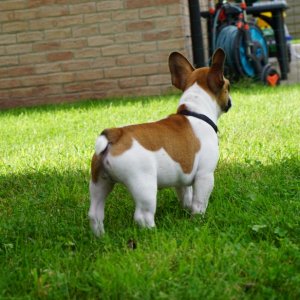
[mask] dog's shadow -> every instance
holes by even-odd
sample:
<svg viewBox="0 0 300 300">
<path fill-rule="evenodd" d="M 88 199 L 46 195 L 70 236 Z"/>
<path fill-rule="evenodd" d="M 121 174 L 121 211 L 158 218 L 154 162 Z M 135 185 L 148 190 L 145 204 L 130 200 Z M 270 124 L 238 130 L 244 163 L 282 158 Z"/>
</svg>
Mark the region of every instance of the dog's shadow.
<svg viewBox="0 0 300 300">
<path fill-rule="evenodd" d="M 2 233 L 3 244 L 14 243 L 18 240 L 35 241 L 50 243 L 61 240 L 65 242 L 92 238 L 87 215 L 89 204 L 88 184 L 89 180 L 88 171 L 78 170 L 63 171 L 40 171 L 0 176 L 0 225 Z M 220 162 L 215 174 L 215 186 L 209 204 L 206 216 L 224 229 L 229 221 L 227 215 L 232 214 L 231 223 L 240 222 L 241 218 L 251 218 L 254 224 L 253 216 L 259 217 L 261 210 L 280 210 L 283 204 L 273 201 L 286 201 L 287 205 L 296 205 L 296 200 L 299 200 L 300 161 L 296 157 L 292 157 L 270 165 L 265 165 L 257 161 L 240 164 Z M 105 225 L 107 234 L 115 236 L 125 230 L 129 230 L 135 226 L 133 221 L 134 203 L 126 188 L 118 184 L 108 198 L 105 213 Z M 176 228 L 180 230 L 183 222 L 187 222 L 192 217 L 186 210 L 182 209 L 172 188 L 158 191 L 158 199 L 157 210 L 155 218 L 158 229 Z"/>
</svg>

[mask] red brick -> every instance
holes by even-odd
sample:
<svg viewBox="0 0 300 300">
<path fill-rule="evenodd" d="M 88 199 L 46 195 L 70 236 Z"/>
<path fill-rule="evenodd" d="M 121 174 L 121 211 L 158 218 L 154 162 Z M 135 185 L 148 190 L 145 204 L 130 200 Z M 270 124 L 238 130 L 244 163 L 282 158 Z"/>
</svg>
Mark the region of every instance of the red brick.
<svg viewBox="0 0 300 300">
<path fill-rule="evenodd" d="M 32 52 L 32 44 L 23 44 L 21 45 L 18 44 L 14 45 L 6 46 L 6 53 L 10 55 L 15 54 L 28 53 Z"/>
<path fill-rule="evenodd" d="M 87 70 L 81 71 L 76 73 L 76 80 L 79 81 L 91 80 L 103 78 L 103 71 L 98 69 L 96 70 Z"/>
<path fill-rule="evenodd" d="M 135 22 L 131 22 L 127 23 L 127 30 L 130 31 L 137 31 L 153 29 L 154 27 L 154 23 L 151 21 L 133 21 Z"/>
<path fill-rule="evenodd" d="M 56 73 L 61 71 L 61 64 L 59 63 L 48 63 L 44 64 L 39 64 L 35 65 L 35 70 L 36 74 L 41 74 Z"/>
<path fill-rule="evenodd" d="M 80 92 L 85 91 L 91 91 L 93 86 L 93 83 L 91 82 L 81 82 L 79 83 L 73 83 L 64 85 L 64 91 L 68 93 Z"/>
<path fill-rule="evenodd" d="M 74 26 L 72 25 L 78 26 L 79 24 L 83 24 L 83 16 L 81 15 L 75 15 L 73 16 L 68 16 L 60 18 L 57 18 L 57 27 L 65 27 Z"/>
<path fill-rule="evenodd" d="M 116 66 L 116 57 L 114 56 L 112 57 L 101 57 L 94 59 L 91 67 L 96 68 L 101 68 L 112 67 Z"/>
<path fill-rule="evenodd" d="M 63 90 L 61 85 L 46 85 L 42 86 L 34 87 L 32 89 L 32 95 L 35 96 L 47 96 L 51 95 L 62 94 Z"/>
<path fill-rule="evenodd" d="M 2 26 L 2 31 L 5 32 L 17 32 L 24 31 L 28 30 L 28 23 L 26 22 L 12 22 L 8 23 L 4 23 Z"/>
<path fill-rule="evenodd" d="M 14 13 L 14 18 L 12 19 L 17 20 L 23 21 L 26 20 L 33 20 L 37 18 L 37 12 L 39 12 L 35 9 L 24 9 L 22 10 L 15 10 Z"/>
<path fill-rule="evenodd" d="M 10 101 L 10 96 L 11 90 L 1 90 L 0 93 L 0 108 L 5 108 L 6 104 L 6 102 Z"/>
<path fill-rule="evenodd" d="M 93 84 L 93 89 L 98 90 L 109 90 L 116 89 L 118 88 L 117 81 L 118 80 L 112 79 L 110 80 L 106 80 L 94 81 Z"/>
<path fill-rule="evenodd" d="M 169 5 L 171 4 L 178 3 L 179 6 L 181 1 L 179 0 L 156 0 L 156 5 Z"/>
<path fill-rule="evenodd" d="M 25 75 L 30 75 L 34 74 L 35 70 L 33 67 L 23 66 L 16 66 L 18 67 L 4 68 L 0 69 L 0 77 L 2 78 L 15 77 Z"/>
<path fill-rule="evenodd" d="M 123 7 L 123 2 L 125 1 L 100 1 L 97 5 L 98 12 L 99 11 L 103 11 L 107 10 L 109 11 L 113 10 L 122 9 Z"/>
<path fill-rule="evenodd" d="M 15 88 L 21 86 L 21 84 L 20 80 L 16 79 L 1 79 L 0 82 L 0 89 L 6 89 Z"/>
<path fill-rule="evenodd" d="M 150 7 L 144 8 L 140 10 L 140 17 L 143 18 L 150 18 L 161 17 L 167 15 L 167 7 L 162 6 L 158 6 L 156 7 Z"/>
<path fill-rule="evenodd" d="M 10 98 L 18 98 L 31 97 L 33 94 L 33 88 L 31 87 L 27 87 L 29 88 L 17 88 L 13 89 L 10 93 Z"/>
<path fill-rule="evenodd" d="M 167 8 L 168 11 L 168 15 L 181 15 L 185 12 L 185 8 L 181 5 L 175 4 L 171 5 L 170 4 Z"/>
<path fill-rule="evenodd" d="M 155 0 L 142 0 L 144 1 L 138 0 L 129 0 L 125 1 L 125 7 L 128 8 L 137 8 L 153 6 L 157 3 L 156 2 Z"/>
<path fill-rule="evenodd" d="M 79 60 L 74 60 L 70 62 L 65 62 L 61 63 L 62 70 L 65 71 L 73 71 L 86 69 L 90 69 L 92 61 L 88 60 L 84 60 L 78 61 Z"/>
<path fill-rule="evenodd" d="M 43 18 L 42 19 L 30 20 L 29 25 L 30 29 L 33 30 L 37 30 L 52 29 L 56 27 L 57 27 L 57 23 L 55 19 Z"/>
<path fill-rule="evenodd" d="M 38 31 L 34 32 L 26 32 L 17 34 L 17 41 L 21 43 L 25 42 L 29 42 L 38 41 L 42 40 L 44 35 L 43 34 L 42 32 Z"/>
<path fill-rule="evenodd" d="M 84 38 L 80 39 L 78 38 L 76 39 L 68 39 L 62 40 L 61 45 L 61 49 L 74 49 L 74 50 L 78 48 L 83 48 L 87 46 L 87 40 Z"/>
<path fill-rule="evenodd" d="M 159 75 L 161 74 L 157 74 L 148 77 L 148 81 L 149 85 L 158 85 L 167 84 L 171 84 L 171 78 L 169 74 Z"/>
<path fill-rule="evenodd" d="M 123 78 L 119 80 L 119 85 L 121 89 L 133 87 L 142 86 L 147 85 L 147 82 L 146 77 L 132 77 L 128 78 Z"/>
<path fill-rule="evenodd" d="M 96 6 L 95 2 L 90 2 L 86 3 L 76 4 L 70 5 L 70 14 L 80 14 L 94 12 L 96 11 Z"/>
<path fill-rule="evenodd" d="M 111 46 L 102 47 L 101 51 L 102 51 L 103 56 L 113 56 L 127 54 L 128 52 L 128 46 L 126 45 L 120 45 L 116 44 Z"/>
<path fill-rule="evenodd" d="M 170 51 L 158 51 L 160 52 L 146 53 L 145 56 L 145 62 L 148 63 L 152 63 L 159 62 L 167 64 Z"/>
<path fill-rule="evenodd" d="M 44 53 L 39 53 L 35 54 L 24 54 L 19 57 L 20 63 L 21 64 L 29 64 L 44 63 L 46 59 L 46 54 Z"/>
<path fill-rule="evenodd" d="M 76 15 L 74 16 L 66 16 L 58 18 L 44 18 L 30 21 L 30 29 L 33 30 L 39 30 L 48 29 L 69 27 L 73 25 L 83 24 L 83 19 L 82 15 Z"/>
<path fill-rule="evenodd" d="M 58 73 L 54 74 L 51 74 L 47 76 L 47 84 L 58 83 L 65 83 L 74 82 L 75 78 L 75 75 L 72 73 Z"/>
<path fill-rule="evenodd" d="M 160 41 L 158 43 L 158 49 L 161 50 L 165 50 L 170 49 L 168 50 L 173 51 L 173 49 L 175 49 L 179 50 L 184 48 L 185 44 L 185 40 L 183 39 L 174 39 L 176 40 L 172 40 Z"/>
<path fill-rule="evenodd" d="M 12 20 L 16 20 L 15 16 L 15 12 L 13 11 L 7 11 L 1 12 L 0 10 L 0 18 L 1 22 L 12 21 Z"/>
<path fill-rule="evenodd" d="M 77 58 L 88 58 L 99 57 L 100 55 L 100 49 L 98 48 L 85 48 L 74 52 L 74 57 Z"/>
<path fill-rule="evenodd" d="M 46 30 L 45 33 L 45 38 L 46 40 L 57 39 L 59 40 L 71 37 L 72 35 L 71 28 L 60 28 L 62 29 L 50 30 Z"/>
<path fill-rule="evenodd" d="M 2 34 L 0 41 L 0 61 L 6 66 L 0 70 L 0 81 L 2 85 L 0 106 L 2 106 L 4 97 L 17 105 L 30 105 L 40 103 L 52 103 L 60 101 L 76 101 L 84 97 L 105 97 L 111 95 L 134 95 L 157 94 L 165 91 L 171 86 L 167 60 L 169 51 L 185 50 L 187 41 L 184 36 L 188 30 L 187 16 L 182 19 L 182 15 L 187 13 L 188 4 L 180 0 L 153 0 L 135 1 L 113 0 L 109 1 L 77 0 L 22 0 L 23 6 L 25 2 L 27 7 L 6 11 L 0 10 L 1 30 L 12 30 L 18 34 Z M 15 54 L 26 51 L 31 51 L 31 45 L 37 53 L 6 56 L 8 51 Z M 28 24 L 31 31 L 25 30 L 18 33 L 23 24 Z M 5 3 L 19 2 L 12 0 Z M 4 2 L 0 0 L 0 8 Z M 17 79 L 11 82 L 7 79 Z M 9 87 L 3 90 L 3 85 Z M 167 46 L 167 39 L 171 43 Z"/>
<path fill-rule="evenodd" d="M 139 16 L 138 11 L 139 10 L 122 10 L 118 11 L 112 12 L 112 19 L 115 21 L 132 20 L 138 19 Z"/>
<path fill-rule="evenodd" d="M 46 75 L 42 75 L 37 76 L 26 76 L 21 79 L 21 85 L 19 86 L 34 86 L 45 85 L 49 84 L 48 80 Z"/>
<path fill-rule="evenodd" d="M 50 42 L 46 42 L 34 43 L 33 46 L 33 51 L 41 52 L 53 50 L 57 50 L 60 49 L 61 45 L 60 42 L 54 41 Z"/>
<path fill-rule="evenodd" d="M 63 51 L 65 52 L 61 52 L 49 53 L 47 56 L 47 60 L 51 62 L 56 61 L 60 61 L 69 60 L 73 58 L 73 52 L 69 51 Z"/>
<path fill-rule="evenodd" d="M 157 50 L 157 46 L 156 42 L 146 42 L 144 43 L 137 43 L 129 45 L 130 53 L 142 53 L 153 52 Z"/>
<path fill-rule="evenodd" d="M 116 78 L 129 77 L 131 74 L 131 68 L 129 67 L 121 67 L 117 68 L 113 68 L 105 69 L 104 72 L 105 78 Z"/>
<path fill-rule="evenodd" d="M 14 10 L 26 8 L 27 2 L 23 0 L 7 0 L 5 1 L 0 1 L 0 11 Z"/>
<path fill-rule="evenodd" d="M 47 7 L 40 7 L 40 8 L 36 10 L 36 17 L 41 18 L 51 17 L 64 16 L 69 15 L 69 9 L 67 5 L 52 5 L 51 8 Z"/>
<path fill-rule="evenodd" d="M 84 17 L 84 23 L 87 24 L 96 24 L 100 23 L 107 22 L 111 21 L 111 14 L 110 12 L 106 12 L 102 13 L 100 12 L 96 14 L 85 14 Z"/>
<path fill-rule="evenodd" d="M 132 75 L 134 76 L 147 75 L 154 74 L 158 74 L 159 65 L 157 64 L 143 64 L 145 65 L 140 65 L 132 67 Z"/>
<path fill-rule="evenodd" d="M 104 36 L 98 35 L 100 36 L 89 37 L 88 40 L 88 45 L 92 47 L 95 46 L 99 46 L 110 45 L 114 44 L 114 40 L 113 37 L 109 36 L 110 37 Z"/>
<path fill-rule="evenodd" d="M 163 75 L 168 74 L 169 76 L 170 72 L 169 67 L 167 63 L 164 63 L 159 65 L 158 73 L 159 75 Z"/>
<path fill-rule="evenodd" d="M 126 32 L 126 28 L 125 23 L 121 22 L 119 22 L 111 23 L 113 22 L 110 22 L 106 23 L 100 24 L 100 30 L 101 34 L 113 34 Z"/>
<path fill-rule="evenodd" d="M 181 38 L 181 40 L 184 36 L 188 36 L 189 38 L 190 34 L 190 29 L 189 27 L 187 31 L 184 31 L 184 28 L 180 27 L 176 27 L 178 28 L 174 28 L 172 31 L 172 38 Z"/>
<path fill-rule="evenodd" d="M 142 54 L 140 55 L 130 55 L 122 56 L 117 58 L 117 64 L 121 66 L 130 65 L 136 65 L 143 64 L 144 62 L 144 55 Z"/>
<path fill-rule="evenodd" d="M 99 34 L 99 27 L 96 23 L 96 25 L 92 25 L 83 27 L 76 27 L 72 29 L 73 38 L 74 37 L 83 37 L 94 36 L 98 34 Z"/>
<path fill-rule="evenodd" d="M 50 5 L 60 4 L 60 5 L 64 4 L 68 4 L 71 2 L 68 0 L 28 0 L 28 7 L 32 8 L 35 7 L 39 8 Z M 72 3 L 81 2 L 85 2 L 88 0 L 72 0 Z"/>
<path fill-rule="evenodd" d="M 148 41 L 161 40 L 165 40 L 169 39 L 172 35 L 172 31 L 170 30 L 165 30 L 163 31 L 147 32 L 143 34 L 143 40 Z"/>
<path fill-rule="evenodd" d="M 165 29 L 173 29 L 177 27 L 181 27 L 182 25 L 182 18 L 179 16 L 170 16 L 163 18 L 159 18 L 155 20 L 156 28 Z"/>
<path fill-rule="evenodd" d="M 18 57 L 16 56 L 0 56 L 0 66 L 2 66 L 17 65 L 18 63 Z"/>
<path fill-rule="evenodd" d="M 0 45 L 2 45 L 12 44 L 16 43 L 17 37 L 16 39 L 16 34 L 4 34 L 6 35 L 1 34 L 0 43 Z"/>
<path fill-rule="evenodd" d="M 140 32 L 129 32 L 131 33 L 127 33 L 117 34 L 114 36 L 116 42 L 117 41 L 119 43 L 129 43 L 142 41 L 142 36 Z"/>
</svg>

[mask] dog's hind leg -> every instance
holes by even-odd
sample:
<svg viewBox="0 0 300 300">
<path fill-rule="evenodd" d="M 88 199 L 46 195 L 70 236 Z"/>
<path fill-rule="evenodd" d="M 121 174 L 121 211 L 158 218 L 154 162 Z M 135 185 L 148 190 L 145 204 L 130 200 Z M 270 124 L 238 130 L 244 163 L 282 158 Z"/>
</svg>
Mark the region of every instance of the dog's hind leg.
<svg viewBox="0 0 300 300">
<path fill-rule="evenodd" d="M 141 227 L 145 227 L 150 228 L 155 227 L 155 223 L 154 219 L 156 208 L 156 203 L 157 187 L 156 178 L 149 176 L 149 178 L 140 175 L 139 180 L 133 181 L 127 185 L 127 186 L 133 197 L 135 201 L 136 207 L 134 215 L 135 220 Z"/>
<path fill-rule="evenodd" d="M 104 226 L 103 222 L 104 218 L 104 214 L 105 202 L 106 198 L 113 188 L 113 183 L 109 182 L 108 181 L 101 178 L 95 183 L 94 183 L 91 179 L 89 188 L 90 192 L 90 199 L 91 201 L 88 215 L 90 220 L 90 225 L 93 231 L 96 236 L 101 236 L 99 235 L 104 234 Z"/>
<path fill-rule="evenodd" d="M 100 156 L 94 155 L 92 162 L 92 178 L 90 181 L 89 189 L 90 193 L 90 201 L 91 201 L 88 215 L 90 220 L 90 225 L 95 235 L 99 236 L 104 233 L 104 224 L 103 226 L 104 215 L 105 201 L 108 194 L 113 190 L 114 183 L 107 178 L 102 177 L 102 157 Z"/>
</svg>

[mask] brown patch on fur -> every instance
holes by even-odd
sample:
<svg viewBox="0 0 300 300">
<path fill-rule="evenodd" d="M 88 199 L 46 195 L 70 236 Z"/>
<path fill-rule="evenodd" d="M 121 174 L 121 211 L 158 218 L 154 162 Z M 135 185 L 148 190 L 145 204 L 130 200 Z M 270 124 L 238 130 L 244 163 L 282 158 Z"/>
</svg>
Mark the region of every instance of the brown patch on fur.
<svg viewBox="0 0 300 300">
<path fill-rule="evenodd" d="M 145 149 L 152 151 L 157 151 L 163 148 L 173 160 L 179 163 L 184 173 L 189 173 L 192 171 L 196 153 L 200 150 L 200 141 L 195 135 L 191 126 L 187 118 L 182 115 L 174 114 L 162 120 L 155 122 L 129 126 L 118 128 L 106 129 L 103 133 L 107 138 L 111 146 L 109 152 L 114 156 L 120 155 L 132 147 L 133 139 L 138 141 Z"/>
<path fill-rule="evenodd" d="M 101 134 L 101 135 L 105 135 L 109 142 L 113 144 L 117 142 L 120 138 L 122 136 L 123 132 L 121 128 L 113 128 L 109 129 L 105 129 Z"/>
<path fill-rule="evenodd" d="M 92 158 L 91 165 L 91 170 L 92 180 L 95 184 L 98 180 L 99 174 L 102 167 L 102 155 L 100 154 L 101 155 L 94 154 Z"/>
<path fill-rule="evenodd" d="M 229 98 L 230 81 L 225 78 L 224 79 L 224 83 L 222 87 L 219 91 L 217 95 L 216 100 L 223 111 L 226 111 L 226 108 L 228 104 Z"/>
<path fill-rule="evenodd" d="M 187 110 L 187 106 L 185 104 L 181 104 L 178 108 L 177 110 L 177 114 L 180 114 L 181 111 L 186 110 Z"/>
</svg>

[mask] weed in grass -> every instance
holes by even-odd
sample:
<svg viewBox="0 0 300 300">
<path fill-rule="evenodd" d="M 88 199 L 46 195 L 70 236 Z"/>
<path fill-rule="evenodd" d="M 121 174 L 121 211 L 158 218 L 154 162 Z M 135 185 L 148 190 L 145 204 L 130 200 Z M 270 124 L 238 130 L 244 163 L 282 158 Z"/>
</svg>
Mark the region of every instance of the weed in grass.
<svg viewBox="0 0 300 300">
<path fill-rule="evenodd" d="M 220 119 L 220 160 L 215 175 L 215 186 L 205 217 L 193 217 L 180 207 L 172 189 L 161 190 L 158 194 L 158 205 L 156 217 L 157 228 L 153 230 L 141 230 L 133 222 L 134 205 L 130 195 L 122 185 L 117 185 L 107 201 L 105 225 L 107 234 L 101 239 L 96 239 L 90 231 L 87 216 L 89 204 L 88 194 L 89 166 L 96 136 L 103 128 L 160 119 L 175 111 L 178 97 L 170 96 L 136 100 L 110 100 L 12 110 L 0 112 L 1 131 L 0 152 L 0 299 L 117 299 L 296 299 L 300 297 L 300 253 L 299 249 L 300 221 L 299 183 L 300 179 L 299 144 L 300 115 L 299 106 L 299 86 L 282 87 L 273 89 L 257 86 L 247 89 L 239 88 L 232 92 L 234 105 L 230 113 Z M 134 240 L 135 247 L 127 245 Z"/>
</svg>

